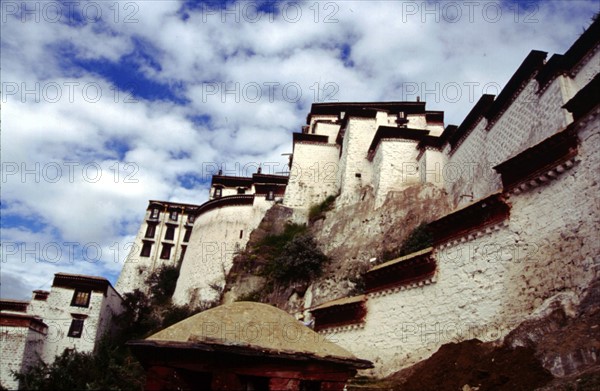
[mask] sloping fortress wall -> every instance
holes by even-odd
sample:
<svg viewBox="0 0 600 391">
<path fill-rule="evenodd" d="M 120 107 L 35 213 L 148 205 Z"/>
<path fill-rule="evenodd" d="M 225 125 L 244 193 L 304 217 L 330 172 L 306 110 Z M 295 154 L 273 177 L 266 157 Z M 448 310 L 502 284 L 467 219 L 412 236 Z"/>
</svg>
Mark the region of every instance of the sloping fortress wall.
<svg viewBox="0 0 600 391">
<path fill-rule="evenodd" d="M 461 125 L 451 130 L 443 147 L 447 175 L 443 183 L 454 198 L 457 210 L 429 224 L 435 237 L 434 247 L 373 267 L 366 275 L 366 295 L 326 302 L 311 309 L 320 332 L 359 356 L 373 361 L 377 366 L 365 374 L 381 376 L 430 357 L 442 344 L 474 338 L 489 341 L 501 338 L 534 311 L 541 311 L 553 302 L 576 302 L 592 279 L 600 274 L 600 245 L 596 239 L 600 224 L 600 208 L 597 200 L 600 165 L 600 109 L 598 98 L 600 87 L 598 47 L 599 23 L 595 22 L 565 54 L 544 63 L 545 53 L 532 51 L 498 97 L 483 96 Z M 449 176 L 450 169 L 473 169 L 475 174 Z M 381 158 L 375 156 L 374 162 L 380 165 Z"/>
</svg>

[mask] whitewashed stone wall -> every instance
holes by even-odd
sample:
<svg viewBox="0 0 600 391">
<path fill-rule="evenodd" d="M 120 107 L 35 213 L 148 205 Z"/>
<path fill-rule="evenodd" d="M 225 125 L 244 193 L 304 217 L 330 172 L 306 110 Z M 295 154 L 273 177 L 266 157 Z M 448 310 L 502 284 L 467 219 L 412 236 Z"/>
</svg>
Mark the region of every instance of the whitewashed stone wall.
<svg viewBox="0 0 600 391">
<path fill-rule="evenodd" d="M 334 121 L 338 120 L 338 115 L 312 115 L 311 118 L 309 126 L 312 127 L 315 125 L 316 121 L 322 120 L 327 121 Z"/>
<path fill-rule="evenodd" d="M 339 191 L 339 182 L 340 178 L 339 165 L 339 145 L 335 144 L 329 144 L 305 142 L 296 142 L 294 146 L 294 156 L 288 184 L 284 199 L 284 205 L 295 208 L 303 209 L 307 209 L 312 205 L 317 204 L 321 202 L 330 195 L 336 195 Z"/>
<path fill-rule="evenodd" d="M 340 126 L 339 124 L 327 123 L 316 123 L 314 127 L 314 134 L 328 136 L 328 143 L 332 144 L 336 144 L 336 139 L 339 132 Z"/>
<path fill-rule="evenodd" d="M 380 207 L 384 202 L 389 191 L 399 191 L 405 188 L 420 182 L 419 166 L 417 162 L 418 149 L 416 148 L 417 142 L 413 140 L 391 139 L 382 139 L 373 158 L 373 186 L 375 193 L 375 208 Z"/>
<path fill-rule="evenodd" d="M 324 330 L 327 337 L 361 357 L 371 360 L 377 365 L 374 370 L 366 371 L 367 375 L 382 376 L 428 357 L 444 343 L 473 338 L 489 341 L 502 337 L 547 299 L 557 294 L 567 292 L 580 295 L 591 280 L 600 273 L 600 243 L 596 240 L 600 227 L 600 205 L 597 200 L 599 189 L 597 175 L 600 168 L 600 154 L 597 149 L 600 142 L 600 126 L 597 111 L 595 117 L 582 122 L 579 136 L 582 141 L 577 159 L 579 163 L 552 182 L 508 198 L 511 205 L 510 218 L 504 222 L 441 246 L 433 250 L 438 266 L 434 282 L 410 289 L 368 295 L 367 304 L 368 311 L 364 324 L 353 327 Z"/>
<path fill-rule="evenodd" d="M 583 88 L 588 82 L 592 80 L 599 71 L 600 65 L 600 45 L 597 45 L 581 62 L 577 67 L 575 71 L 575 75 L 574 80 L 579 89 Z"/>
<path fill-rule="evenodd" d="M 408 121 L 407 127 L 415 129 L 427 129 L 427 125 L 426 116 L 425 114 L 411 114 L 406 117 Z"/>
<path fill-rule="evenodd" d="M 343 141 L 342 154 L 340 161 L 340 172 L 341 176 L 339 205 L 348 204 L 356 202 L 360 200 L 361 194 L 366 187 L 371 185 L 372 171 L 372 167 L 367 158 L 368 150 L 376 131 L 376 120 L 371 118 L 350 118 L 348 122 Z M 360 177 L 355 176 L 359 173 Z"/>
<path fill-rule="evenodd" d="M 13 377 L 11 371 L 20 372 L 25 371 L 31 366 L 37 363 L 43 352 L 44 338 L 44 334 L 28 327 L 20 327 L 4 326 L 0 328 L 0 384 L 4 387 L 10 390 L 18 389 L 19 384 Z"/>
<path fill-rule="evenodd" d="M 48 326 L 48 332 L 44 346 L 42 358 L 47 363 L 53 362 L 56 355 L 60 354 L 66 349 L 75 349 L 80 352 L 90 352 L 94 350 L 96 344 L 105 333 L 109 332 L 113 318 L 123 311 L 118 294 L 109 287 L 106 299 L 102 292 L 92 291 L 88 307 L 79 307 L 70 305 L 75 290 L 53 286 L 45 306 L 42 313 L 32 314 L 42 318 Z M 67 336 L 73 318 L 72 314 L 85 315 L 84 326 L 81 338 L 75 338 Z"/>
<path fill-rule="evenodd" d="M 597 48 L 590 60 L 583 65 L 573 79 L 565 76 L 558 76 L 538 95 L 538 84 L 535 79 L 531 79 L 504 113 L 490 129 L 486 130 L 487 122 L 484 118 L 478 123 L 473 131 L 449 157 L 445 173 L 446 188 L 454 196 L 456 205 L 463 205 L 497 190 L 501 188 L 500 177 L 492 167 L 536 144 L 567 126 L 572 120 L 571 114 L 561 107 L 592 79 L 600 70 L 600 55 Z M 473 194 L 473 198 L 463 196 Z M 460 171 L 461 175 L 456 176 Z"/>
<path fill-rule="evenodd" d="M 130 292 L 137 288 L 143 291 L 146 287 L 145 280 L 153 271 L 165 265 L 177 265 L 181 255 L 183 240 L 185 232 L 185 223 L 187 219 L 187 214 L 179 213 L 176 221 L 170 220 L 170 212 L 161 211 L 157 220 L 152 220 L 158 223 L 155 234 L 153 238 L 145 238 L 148 222 L 150 220 L 151 210 L 147 210 L 139 230 L 129 252 L 122 269 L 115 287 L 119 293 L 125 293 Z M 141 256 L 144 240 L 150 240 L 154 242 L 149 257 Z M 163 243 L 173 244 L 171 250 L 169 259 L 161 259 L 160 256 Z M 165 234 L 167 229 L 166 223 L 176 224 L 173 240 L 165 240 Z"/>
<path fill-rule="evenodd" d="M 420 179 L 422 183 L 426 182 L 431 183 L 440 188 L 444 188 L 444 173 L 447 155 L 440 151 L 435 149 L 427 148 L 422 153 L 418 161 Z"/>
<path fill-rule="evenodd" d="M 210 285 L 223 287 L 225 278 L 231 267 L 235 253 L 244 248 L 249 238 L 250 232 L 257 227 L 267 210 L 273 205 L 274 201 L 268 201 L 262 196 L 255 196 L 254 205 L 227 206 L 211 210 L 199 216 L 195 222 L 191 238 L 186 252 L 185 259 L 181 266 L 180 273 L 173 299 L 174 303 L 179 305 L 190 304 L 194 306 L 199 305 L 201 301 L 211 301 L 217 299 L 220 292 L 214 289 Z"/>
</svg>

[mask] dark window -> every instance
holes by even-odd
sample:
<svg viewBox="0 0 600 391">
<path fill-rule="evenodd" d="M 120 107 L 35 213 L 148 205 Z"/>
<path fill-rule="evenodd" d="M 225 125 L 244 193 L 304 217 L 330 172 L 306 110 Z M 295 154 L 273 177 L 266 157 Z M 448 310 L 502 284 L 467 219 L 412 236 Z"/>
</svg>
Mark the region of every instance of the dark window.
<svg viewBox="0 0 600 391">
<path fill-rule="evenodd" d="M 174 238 L 175 228 L 176 227 L 168 225 L 167 228 L 165 235 L 165 240 L 173 240 Z"/>
<path fill-rule="evenodd" d="M 269 200 L 274 200 L 274 192 L 273 190 L 269 190 L 267 194 L 267 195 L 266 199 Z"/>
<path fill-rule="evenodd" d="M 148 241 L 144 241 L 143 244 L 140 256 L 144 257 L 148 257 L 150 256 L 151 250 L 153 243 Z"/>
<path fill-rule="evenodd" d="M 154 238 L 157 224 L 153 223 L 149 223 L 146 231 L 145 238 Z"/>
<path fill-rule="evenodd" d="M 153 208 L 151 212 L 150 218 L 153 219 L 158 219 L 160 210 L 157 208 Z"/>
<path fill-rule="evenodd" d="M 215 188 L 214 191 L 214 198 L 220 198 L 222 195 L 222 189 L 220 188 Z"/>
<path fill-rule="evenodd" d="M 357 178 L 361 178 L 361 173 L 355 173 L 355 177 Z"/>
<path fill-rule="evenodd" d="M 191 228 L 186 228 L 183 240 L 183 242 L 188 242 L 191 236 L 192 230 Z"/>
<path fill-rule="evenodd" d="M 245 188 L 238 188 L 237 190 L 237 194 L 245 194 L 246 190 Z"/>
<path fill-rule="evenodd" d="M 81 338 L 83 330 L 84 323 L 84 319 L 72 319 L 72 321 L 68 332 L 68 336 L 70 337 L 77 338 Z"/>
<path fill-rule="evenodd" d="M 195 220 L 195 215 L 188 215 L 188 219 L 187 219 L 189 224 L 193 224 Z"/>
<path fill-rule="evenodd" d="M 243 237 L 243 230 L 240 230 L 240 233 L 239 238 L 242 239 Z"/>
<path fill-rule="evenodd" d="M 89 305 L 90 297 L 91 296 L 91 292 L 90 290 L 86 290 L 76 289 L 73 296 L 71 304 L 71 306 L 86 307 L 90 306 Z"/>
<path fill-rule="evenodd" d="M 177 221 L 178 217 L 178 212 L 176 211 L 171 211 L 170 214 L 170 220 L 175 221 Z"/>
<path fill-rule="evenodd" d="M 247 376 L 243 376 L 243 375 L 239 377 L 241 385 L 243 390 L 269 390 L 269 377 Z"/>
<path fill-rule="evenodd" d="M 321 383 L 320 381 L 308 380 L 301 380 L 300 383 L 299 387 L 299 391 L 320 391 L 321 389 Z"/>
<path fill-rule="evenodd" d="M 171 252 L 172 244 L 163 243 L 162 250 L 160 256 L 161 259 L 169 259 L 170 257 Z"/>
</svg>

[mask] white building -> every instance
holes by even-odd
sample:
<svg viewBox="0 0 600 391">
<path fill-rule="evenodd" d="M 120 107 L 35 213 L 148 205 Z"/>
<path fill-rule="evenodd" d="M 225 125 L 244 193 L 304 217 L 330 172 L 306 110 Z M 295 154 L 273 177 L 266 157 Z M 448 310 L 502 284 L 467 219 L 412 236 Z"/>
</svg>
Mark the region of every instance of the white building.
<svg viewBox="0 0 600 391">
<path fill-rule="evenodd" d="M 92 352 L 103 337 L 110 337 L 115 330 L 114 318 L 124 311 L 121 297 L 106 278 L 62 273 L 57 273 L 54 277 L 53 283 L 50 291 L 34 291 L 31 301 L 0 300 L 0 354 L 2 361 L 0 367 L 0 384 L 9 389 L 17 389 L 18 385 L 11 375 L 11 371 L 21 372 L 42 360 L 49 364 L 66 349 L 73 349 L 80 352 Z"/>
<path fill-rule="evenodd" d="M 251 177 L 240 177 L 220 175 L 213 175 L 208 201 L 201 205 L 182 204 L 163 201 L 150 201 L 146 213 L 146 217 L 139 230 L 130 253 L 127 258 L 116 286 L 119 291 L 123 293 L 145 288 L 144 281 L 150 273 L 164 265 L 180 265 L 180 273 L 173 299 L 176 304 L 188 304 L 197 305 L 204 300 L 209 301 L 218 297 L 218 287 L 223 287 L 226 274 L 231 267 L 235 252 L 245 247 L 251 231 L 256 228 L 269 208 L 277 202 L 282 202 L 288 180 L 288 176 L 261 174 L 260 170 Z"/>
</svg>

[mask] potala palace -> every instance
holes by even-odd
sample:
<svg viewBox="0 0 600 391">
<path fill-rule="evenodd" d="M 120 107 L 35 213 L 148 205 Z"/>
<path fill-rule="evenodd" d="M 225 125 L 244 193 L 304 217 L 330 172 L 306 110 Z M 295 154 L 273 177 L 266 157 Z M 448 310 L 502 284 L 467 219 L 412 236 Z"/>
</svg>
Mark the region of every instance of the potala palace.
<svg viewBox="0 0 600 391">
<path fill-rule="evenodd" d="M 460 125 L 444 125 L 444 112 L 427 110 L 425 101 L 314 103 L 300 132 L 294 133 L 289 176 L 255 173 L 250 178 L 213 174 L 208 201 L 200 205 L 151 200 L 114 291 L 107 281 L 85 276 L 57 275 L 51 292 L 35 292 L 32 302 L 2 304 L 2 339 L 21 334 L 10 353 L 18 364 L 31 361 L 33 349 L 52 353 L 69 346 L 93 350 L 94 337 L 83 346 L 73 333 L 50 339 L 45 331 L 55 312 L 62 309 L 81 324 L 93 321 L 96 334 L 108 330 L 106 310 L 118 313 L 117 305 L 108 304 L 112 296 L 143 288 L 148 274 L 164 265 L 181 265 L 173 302 L 183 304 L 218 299 L 218 287 L 223 287 L 236 253 L 243 248 L 270 208 L 277 204 L 292 210 L 290 222 L 307 223 L 309 208 L 334 195 L 336 212 L 369 202 L 373 215 L 394 212 L 384 208 L 390 198 L 414 187 L 432 189 L 448 198 L 452 210 L 429 223 L 434 235 L 432 247 L 373 266 L 364 274 L 365 288 L 362 294 L 324 299 L 309 286 L 300 311 L 315 319 L 315 330 L 362 359 L 371 361 L 375 368 L 363 370 L 367 376 L 384 376 L 430 356 L 444 343 L 474 338 L 489 342 L 503 337 L 526 318 L 558 302 L 567 307 L 579 301 L 591 281 L 600 275 L 600 188 L 600 105 L 600 23 L 597 19 L 564 54 L 551 55 L 537 50 L 530 51 L 498 96 L 482 95 Z M 92 305 L 82 306 L 75 295 L 82 290 L 90 295 Z M 560 375 L 565 366 L 560 361 L 550 364 L 552 374 Z M 592 348 L 582 354 L 597 363 L 599 353 Z M 376 232 L 378 224 L 365 220 L 364 232 Z M 332 244 L 346 239 L 331 233 Z"/>
</svg>

